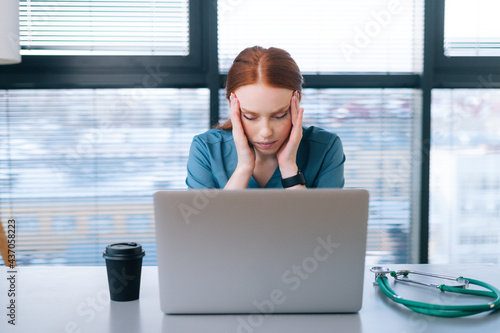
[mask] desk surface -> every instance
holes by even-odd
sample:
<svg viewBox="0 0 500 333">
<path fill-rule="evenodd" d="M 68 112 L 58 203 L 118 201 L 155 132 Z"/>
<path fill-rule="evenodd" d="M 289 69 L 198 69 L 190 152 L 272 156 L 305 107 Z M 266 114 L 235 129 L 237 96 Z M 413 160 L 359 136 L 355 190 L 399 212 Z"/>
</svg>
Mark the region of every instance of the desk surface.
<svg viewBox="0 0 500 333">
<path fill-rule="evenodd" d="M 6 267 L 0 267 L 0 332 L 40 332 L 44 333 L 109 332 L 233 332 L 238 333 L 271 332 L 275 333 L 284 332 L 380 332 L 388 330 L 393 333 L 414 332 L 496 332 L 500 326 L 500 311 L 463 318 L 438 318 L 418 314 L 391 302 L 373 284 L 374 276 L 367 267 L 365 274 L 362 309 L 358 314 L 332 315 L 269 315 L 265 316 L 231 315 L 176 315 L 165 315 L 161 312 L 159 303 L 157 267 L 143 266 L 140 300 L 130 302 L 111 302 L 109 296 L 105 267 L 66 267 L 18 267 L 15 283 L 15 326 L 8 324 L 8 311 L 6 307 L 13 298 L 8 296 L 10 274 Z M 390 269 L 414 269 L 456 276 L 464 276 L 482 280 L 500 288 L 500 267 L 495 265 L 474 265 L 392 265 Z M 428 302 L 452 304 L 464 303 L 464 296 L 456 296 L 421 287 L 410 286 L 400 283 L 393 288 L 402 296 Z M 478 301 L 465 298 L 469 302 Z"/>
</svg>

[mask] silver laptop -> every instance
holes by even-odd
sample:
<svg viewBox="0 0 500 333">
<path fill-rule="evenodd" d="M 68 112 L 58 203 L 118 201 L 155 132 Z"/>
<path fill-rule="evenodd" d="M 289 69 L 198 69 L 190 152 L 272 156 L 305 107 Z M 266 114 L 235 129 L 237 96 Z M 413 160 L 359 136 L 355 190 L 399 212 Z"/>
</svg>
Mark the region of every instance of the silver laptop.
<svg viewBox="0 0 500 333">
<path fill-rule="evenodd" d="M 367 190 L 326 189 L 290 190 L 274 189 L 240 190 L 208 190 L 162 191 L 155 193 L 154 199 L 161 310 L 168 314 L 292 313 L 350 313 L 360 311 L 362 304 L 363 281 L 369 198 Z"/>
</svg>

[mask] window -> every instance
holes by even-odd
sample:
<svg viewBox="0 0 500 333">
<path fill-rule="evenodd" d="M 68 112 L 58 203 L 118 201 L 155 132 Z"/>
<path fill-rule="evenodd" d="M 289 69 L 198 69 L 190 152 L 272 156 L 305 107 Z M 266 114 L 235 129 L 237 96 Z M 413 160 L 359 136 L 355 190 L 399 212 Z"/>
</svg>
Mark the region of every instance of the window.
<svg viewBox="0 0 500 333">
<path fill-rule="evenodd" d="M 450 57 L 461 56 L 500 56 L 500 37 L 498 33 L 500 30 L 500 25 L 498 19 L 498 13 L 500 10 L 500 3 L 495 0 L 478 0 L 473 2 L 465 0 L 449 0 L 445 2 L 445 20 L 444 45 L 445 55 Z"/>
<path fill-rule="evenodd" d="M 367 187 L 372 194 L 367 262 L 427 262 L 427 195 L 430 195 L 430 258 L 432 262 L 500 262 L 497 248 L 500 181 L 495 170 L 498 164 L 498 88 L 498 24 L 495 15 L 496 1 L 426 0 L 327 1 L 159 0 L 60 1 L 20 0 L 23 63 L 0 67 L 0 214 L 3 221 L 13 217 L 20 220 L 18 237 L 23 244 L 20 263 L 102 264 L 103 245 L 131 235 L 147 248 L 146 264 L 156 263 L 152 234 L 151 190 L 184 187 L 186 151 L 193 136 L 208 129 L 208 124 L 225 118 L 228 106 L 220 91 L 231 61 L 243 48 L 255 45 L 283 47 L 296 59 L 306 78 L 303 103 L 307 125 L 321 126 L 340 134 L 347 154 L 346 187 Z M 424 2 L 428 36 L 432 36 L 423 59 Z M 430 142 L 430 182 L 427 174 L 427 142 Z M 432 106 L 427 103 L 432 91 Z"/>
<path fill-rule="evenodd" d="M 152 194 L 157 190 L 186 188 L 185 184 L 187 156 L 192 137 L 205 130 L 208 123 L 208 89 L 80 89 L 56 90 L 0 90 L 0 189 L 0 213 L 3 221 L 14 217 L 17 222 L 18 251 L 16 258 L 19 264 L 50 264 L 95 265 L 104 264 L 101 251 L 111 242 L 134 240 L 142 244 L 146 250 L 145 264 L 156 264 L 153 218 Z"/>
<path fill-rule="evenodd" d="M 219 1 L 219 22 L 218 26 L 219 64 L 221 72 L 227 72 L 235 56 L 243 49 L 249 46 L 258 45 L 265 47 L 273 46 L 282 48 L 291 53 L 303 73 L 363 72 L 401 72 L 412 73 L 421 71 L 423 23 L 423 2 L 418 0 L 406 1 L 388 1 L 384 0 L 348 1 L 315 0 L 311 1 L 291 0 L 269 1 L 264 0 L 244 1 Z"/>
<path fill-rule="evenodd" d="M 497 220 L 500 215 L 500 174 L 498 170 L 500 163 L 500 89 L 434 89 L 432 95 L 432 130 L 430 176 L 430 262 L 439 263 L 500 262 L 497 240 L 500 236 L 500 227 Z"/>
<path fill-rule="evenodd" d="M 183 56 L 189 54 L 189 25 L 188 0 L 122 1 L 56 1 L 20 0 L 20 41 L 22 49 L 21 55 L 156 55 Z"/>
</svg>

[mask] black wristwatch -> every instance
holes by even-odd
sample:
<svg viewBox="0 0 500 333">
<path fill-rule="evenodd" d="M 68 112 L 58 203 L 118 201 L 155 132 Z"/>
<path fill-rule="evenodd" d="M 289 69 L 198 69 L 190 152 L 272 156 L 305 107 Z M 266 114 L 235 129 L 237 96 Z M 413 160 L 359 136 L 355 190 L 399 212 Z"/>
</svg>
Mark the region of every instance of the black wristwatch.
<svg viewBox="0 0 500 333">
<path fill-rule="evenodd" d="M 281 181 L 283 188 L 288 188 L 297 185 L 305 185 L 306 183 L 304 176 L 301 170 L 298 170 L 298 171 L 297 175 L 283 179 L 282 177 Z"/>
</svg>

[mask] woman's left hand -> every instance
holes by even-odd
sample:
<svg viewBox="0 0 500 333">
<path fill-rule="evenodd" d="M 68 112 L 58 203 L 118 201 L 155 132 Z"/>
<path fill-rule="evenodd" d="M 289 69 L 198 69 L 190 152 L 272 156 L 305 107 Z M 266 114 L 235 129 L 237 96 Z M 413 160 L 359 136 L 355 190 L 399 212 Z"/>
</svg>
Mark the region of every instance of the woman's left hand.
<svg viewBox="0 0 500 333">
<path fill-rule="evenodd" d="M 298 170 L 296 162 L 297 151 L 302 138 L 302 122 L 304 109 L 300 107 L 299 94 L 296 90 L 292 95 L 291 104 L 291 112 L 292 126 L 290 134 L 288 138 L 279 149 L 277 153 L 278 164 L 283 178 L 291 177 L 297 174 Z"/>
</svg>

